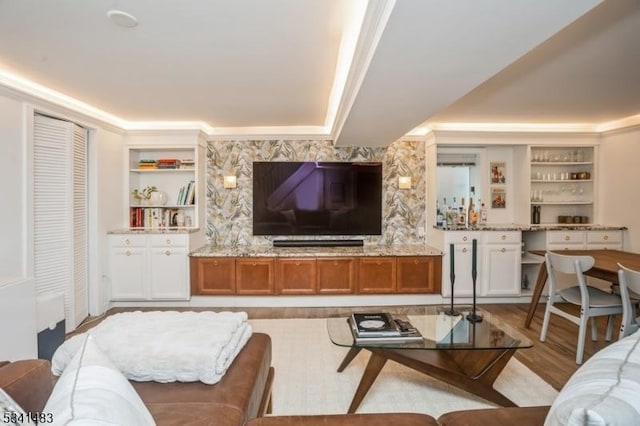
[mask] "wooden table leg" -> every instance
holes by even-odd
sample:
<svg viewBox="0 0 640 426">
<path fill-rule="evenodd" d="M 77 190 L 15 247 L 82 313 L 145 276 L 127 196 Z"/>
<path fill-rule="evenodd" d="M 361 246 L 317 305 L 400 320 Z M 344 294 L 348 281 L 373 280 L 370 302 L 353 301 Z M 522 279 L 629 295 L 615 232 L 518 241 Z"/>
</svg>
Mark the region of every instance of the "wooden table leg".
<svg viewBox="0 0 640 426">
<path fill-rule="evenodd" d="M 427 375 L 490 401 L 504 407 L 515 407 L 515 403 L 493 388 L 493 384 L 515 352 L 517 348 L 492 350 L 427 350 L 391 349 L 369 348 L 372 353 L 347 413 L 355 413 L 385 364 L 389 359 Z"/>
<path fill-rule="evenodd" d="M 546 283 L 548 276 L 547 270 L 545 262 L 542 262 L 539 270 L 536 282 L 534 288 L 528 312 L 525 320 L 524 327 L 529 328 L 536 309 L 540 299 L 541 295 Z"/>
<path fill-rule="evenodd" d="M 337 372 L 342 372 L 348 365 L 357 355 L 362 349 L 362 348 L 354 346 L 350 348 L 350 349 L 341 363 L 337 370 Z"/>
<path fill-rule="evenodd" d="M 372 353 L 357 389 L 348 410 L 348 414 L 354 413 L 357 409 L 388 359 L 388 358 L 377 352 L 372 352 Z"/>
</svg>

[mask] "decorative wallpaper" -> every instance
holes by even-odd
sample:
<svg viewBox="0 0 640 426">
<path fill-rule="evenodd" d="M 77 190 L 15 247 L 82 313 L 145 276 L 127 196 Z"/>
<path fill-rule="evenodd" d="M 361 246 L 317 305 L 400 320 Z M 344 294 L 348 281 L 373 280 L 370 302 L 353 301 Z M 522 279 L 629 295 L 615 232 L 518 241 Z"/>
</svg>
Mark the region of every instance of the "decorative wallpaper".
<svg viewBox="0 0 640 426">
<path fill-rule="evenodd" d="M 273 239 L 340 239 L 335 236 L 321 236 L 269 237 L 252 235 L 252 208 L 253 192 L 252 161 L 378 161 L 383 163 L 383 189 L 382 236 L 346 236 L 345 239 L 363 239 L 367 245 L 424 244 L 425 208 L 425 142 L 399 141 L 385 148 L 353 147 L 334 147 L 332 141 L 298 140 L 263 140 L 245 141 L 225 140 L 209 142 L 207 148 L 207 210 L 206 235 L 209 243 L 219 246 L 270 245 Z M 224 175 L 236 175 L 238 186 L 234 189 L 222 188 Z M 412 188 L 407 190 L 398 189 L 398 176 L 412 176 Z"/>
</svg>

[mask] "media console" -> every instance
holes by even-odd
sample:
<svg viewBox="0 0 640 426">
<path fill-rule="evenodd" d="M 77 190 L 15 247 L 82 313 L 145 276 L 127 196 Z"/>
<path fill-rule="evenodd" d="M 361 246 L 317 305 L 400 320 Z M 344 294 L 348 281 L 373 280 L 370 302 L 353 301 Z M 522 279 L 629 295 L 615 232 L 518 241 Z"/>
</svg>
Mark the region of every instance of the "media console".
<svg viewBox="0 0 640 426">
<path fill-rule="evenodd" d="M 360 246 L 356 247 L 317 247 L 247 248 L 206 247 L 190 254 L 191 295 L 328 295 L 391 294 L 441 294 L 442 253 L 438 250 L 423 246 L 379 247 Z"/>
</svg>

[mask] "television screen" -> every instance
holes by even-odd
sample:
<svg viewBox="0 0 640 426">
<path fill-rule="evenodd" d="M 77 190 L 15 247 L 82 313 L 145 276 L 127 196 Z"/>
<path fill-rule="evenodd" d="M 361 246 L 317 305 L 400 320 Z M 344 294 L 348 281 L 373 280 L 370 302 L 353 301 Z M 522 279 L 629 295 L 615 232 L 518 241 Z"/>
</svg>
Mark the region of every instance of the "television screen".
<svg viewBox="0 0 640 426">
<path fill-rule="evenodd" d="M 381 235 L 382 198 L 382 163 L 375 162 L 253 162 L 253 235 Z"/>
</svg>

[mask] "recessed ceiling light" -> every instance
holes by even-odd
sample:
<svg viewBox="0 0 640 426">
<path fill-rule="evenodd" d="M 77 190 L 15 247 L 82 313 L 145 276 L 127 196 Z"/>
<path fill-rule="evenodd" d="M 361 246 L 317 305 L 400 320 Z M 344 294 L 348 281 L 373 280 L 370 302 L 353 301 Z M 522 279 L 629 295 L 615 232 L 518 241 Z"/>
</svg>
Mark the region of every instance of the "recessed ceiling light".
<svg viewBox="0 0 640 426">
<path fill-rule="evenodd" d="M 134 16 L 126 12 L 118 10 L 111 10 L 107 12 L 108 18 L 117 25 L 121 27 L 128 28 L 132 28 L 138 26 L 138 19 Z"/>
</svg>

